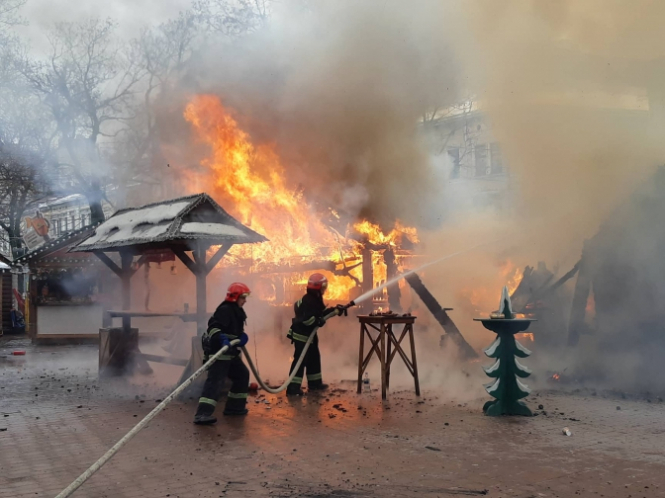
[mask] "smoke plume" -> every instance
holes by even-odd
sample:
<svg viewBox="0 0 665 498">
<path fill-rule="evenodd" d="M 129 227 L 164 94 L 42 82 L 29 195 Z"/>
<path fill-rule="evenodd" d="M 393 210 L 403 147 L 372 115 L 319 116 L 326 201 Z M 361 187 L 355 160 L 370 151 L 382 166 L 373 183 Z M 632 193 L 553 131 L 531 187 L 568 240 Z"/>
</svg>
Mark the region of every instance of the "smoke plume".
<svg viewBox="0 0 665 498">
<path fill-rule="evenodd" d="M 431 180 L 433 174 L 426 150 L 419 135 L 418 121 L 428 109 L 455 100 L 454 60 L 443 24 L 448 15 L 440 2 L 419 2 L 410 6 L 396 2 L 341 2 L 316 2 L 304 8 L 301 1 L 278 5 L 269 28 L 230 50 L 209 54 L 200 61 L 200 90 L 221 94 L 225 103 L 236 109 L 255 139 L 275 140 L 293 183 L 302 185 L 310 198 L 321 199 L 349 215 L 367 217 L 390 224 L 397 218 L 412 224 L 422 223 L 426 219 L 428 202 L 440 193 Z"/>
</svg>

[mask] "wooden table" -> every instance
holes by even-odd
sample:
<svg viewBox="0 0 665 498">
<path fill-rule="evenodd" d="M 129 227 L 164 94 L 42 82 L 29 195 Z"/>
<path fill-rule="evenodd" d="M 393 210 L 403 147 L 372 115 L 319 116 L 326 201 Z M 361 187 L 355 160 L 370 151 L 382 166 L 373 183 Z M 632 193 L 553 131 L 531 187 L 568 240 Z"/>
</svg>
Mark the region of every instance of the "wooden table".
<svg viewBox="0 0 665 498">
<path fill-rule="evenodd" d="M 390 381 L 390 367 L 395 355 L 399 354 L 414 379 L 416 395 L 420 396 L 420 390 L 413 327 L 416 317 L 412 316 L 377 316 L 361 315 L 358 318 L 361 326 L 360 333 L 359 363 L 357 392 L 362 393 L 362 377 L 374 352 L 381 362 L 381 381 L 382 399 L 386 399 Z M 410 358 L 402 349 L 402 342 L 408 333 L 411 353 Z M 372 346 L 365 357 L 364 353 L 365 339 L 367 335 Z M 393 330 L 393 325 L 403 325 L 403 329 L 399 333 L 399 339 Z M 371 330 L 377 332 L 376 339 L 372 335 Z"/>
</svg>

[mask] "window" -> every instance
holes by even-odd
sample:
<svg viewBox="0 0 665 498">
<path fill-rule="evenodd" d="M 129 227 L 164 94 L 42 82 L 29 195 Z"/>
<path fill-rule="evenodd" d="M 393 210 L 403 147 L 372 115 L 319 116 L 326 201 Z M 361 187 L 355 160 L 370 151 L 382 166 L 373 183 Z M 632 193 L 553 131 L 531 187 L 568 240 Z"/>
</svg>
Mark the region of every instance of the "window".
<svg viewBox="0 0 665 498">
<path fill-rule="evenodd" d="M 503 173 L 503 160 L 500 148 L 497 143 L 491 143 L 490 146 L 490 158 L 491 174 L 499 175 Z"/>
<path fill-rule="evenodd" d="M 448 156 L 453 166 L 451 172 L 450 176 L 452 179 L 459 178 L 460 174 L 460 152 L 458 147 L 452 147 L 447 149 Z"/>
<path fill-rule="evenodd" d="M 476 146 L 474 150 L 475 162 L 475 176 L 484 176 L 488 174 L 488 158 L 488 149 L 487 144 L 481 144 Z"/>
</svg>

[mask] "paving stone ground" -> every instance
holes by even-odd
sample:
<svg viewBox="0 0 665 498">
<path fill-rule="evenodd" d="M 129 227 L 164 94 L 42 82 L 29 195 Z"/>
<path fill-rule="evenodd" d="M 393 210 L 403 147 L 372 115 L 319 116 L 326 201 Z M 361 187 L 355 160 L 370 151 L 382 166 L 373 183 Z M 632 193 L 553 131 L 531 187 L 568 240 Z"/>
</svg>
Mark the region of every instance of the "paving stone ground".
<svg viewBox="0 0 665 498">
<path fill-rule="evenodd" d="M 377 394 L 356 395 L 351 385 L 340 383 L 327 396 L 308 396 L 291 401 L 283 395 L 268 395 L 250 399 L 250 415 L 243 419 L 221 419 L 214 427 L 199 427 L 192 424 L 195 400 L 176 401 L 76 492 L 74 497 L 375 497 L 379 496 L 412 497 L 482 496 L 497 497 L 665 497 L 665 404 L 656 399 L 627 399 L 589 390 L 574 392 L 539 391 L 526 401 L 534 408 L 543 405 L 536 418 L 491 418 L 481 415 L 482 398 L 466 404 L 444 398 L 432 388 L 418 398 L 408 391 L 392 393 L 389 401 L 383 404 Z M 0 344 L 0 356 L 19 348 L 26 350 L 26 356 L 0 358 L 0 498 L 56 495 L 147 414 L 169 390 L 148 379 L 99 383 L 96 376 L 97 346 L 33 346 L 26 340 L 4 338 Z M 563 436 L 562 427 L 569 427 L 573 436 Z"/>
</svg>

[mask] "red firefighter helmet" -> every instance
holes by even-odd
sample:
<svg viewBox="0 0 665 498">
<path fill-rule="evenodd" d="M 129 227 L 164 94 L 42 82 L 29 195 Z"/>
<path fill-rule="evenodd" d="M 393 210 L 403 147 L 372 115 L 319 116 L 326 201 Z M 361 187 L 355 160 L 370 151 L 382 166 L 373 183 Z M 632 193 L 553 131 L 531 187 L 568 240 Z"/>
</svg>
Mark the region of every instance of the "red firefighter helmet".
<svg viewBox="0 0 665 498">
<path fill-rule="evenodd" d="M 233 282 L 229 287 L 227 291 L 226 301 L 237 302 L 239 297 L 246 297 L 250 294 L 250 290 L 248 286 L 243 283 L 237 282 Z"/>
<path fill-rule="evenodd" d="M 314 273 L 309 277 L 307 285 L 307 290 L 312 290 L 325 291 L 328 285 L 328 280 L 323 274 L 319 273 Z"/>
</svg>

